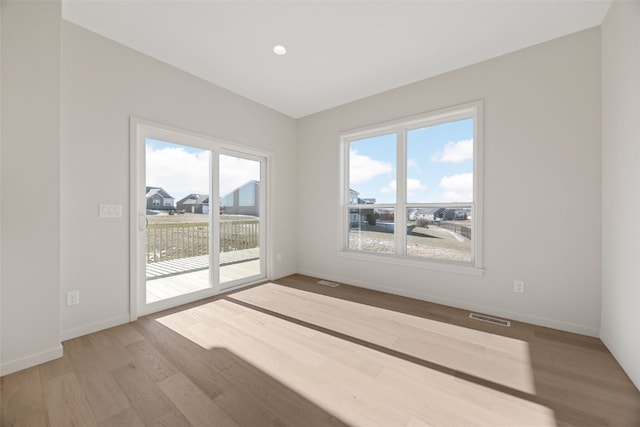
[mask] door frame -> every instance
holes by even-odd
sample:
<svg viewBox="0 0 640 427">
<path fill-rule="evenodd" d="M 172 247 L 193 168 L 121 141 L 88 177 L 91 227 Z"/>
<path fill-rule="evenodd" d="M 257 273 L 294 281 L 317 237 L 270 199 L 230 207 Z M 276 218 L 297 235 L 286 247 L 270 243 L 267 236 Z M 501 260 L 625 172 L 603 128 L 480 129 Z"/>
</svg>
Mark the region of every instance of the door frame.
<svg viewBox="0 0 640 427">
<path fill-rule="evenodd" d="M 272 277 L 272 265 L 271 249 L 273 244 L 270 231 L 272 222 L 269 199 L 273 153 L 215 137 L 209 136 L 131 116 L 130 121 L 130 201 L 129 212 L 130 316 L 130 321 L 135 321 L 139 315 L 144 315 L 159 311 L 265 281 Z M 140 213 L 146 211 L 146 203 L 145 194 L 140 194 L 141 184 L 146 184 L 145 163 L 140 168 L 139 163 L 145 159 L 145 138 L 152 138 L 196 147 L 211 151 L 211 168 L 218 169 L 219 154 L 233 155 L 235 154 L 264 159 L 261 175 L 262 182 L 260 190 L 263 203 L 261 207 L 261 241 L 264 245 L 261 250 L 261 269 L 264 273 L 261 277 L 251 281 L 232 285 L 221 290 L 219 279 L 219 255 L 212 250 L 215 266 L 211 288 L 142 306 L 140 303 L 142 298 L 146 299 L 142 283 L 146 281 L 146 272 L 144 266 L 144 244 L 140 243 L 139 234 L 146 228 L 146 215 Z M 213 200 L 215 205 L 211 207 L 211 215 L 219 202 L 219 196 L 215 190 L 219 187 L 210 175 Z M 212 235 L 219 235 L 219 222 L 213 221 L 214 229 Z M 214 240 L 214 248 L 220 245 Z"/>
</svg>

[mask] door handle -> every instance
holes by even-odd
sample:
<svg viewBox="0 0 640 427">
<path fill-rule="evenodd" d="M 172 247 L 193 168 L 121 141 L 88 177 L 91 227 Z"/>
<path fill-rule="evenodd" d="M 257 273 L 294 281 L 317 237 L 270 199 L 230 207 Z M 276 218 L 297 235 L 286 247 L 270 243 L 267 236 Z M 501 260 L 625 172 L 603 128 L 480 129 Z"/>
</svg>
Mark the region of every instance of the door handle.
<svg viewBox="0 0 640 427">
<path fill-rule="evenodd" d="M 145 231 L 148 225 L 148 219 L 146 215 L 147 214 L 138 214 L 138 229 L 140 232 Z"/>
</svg>

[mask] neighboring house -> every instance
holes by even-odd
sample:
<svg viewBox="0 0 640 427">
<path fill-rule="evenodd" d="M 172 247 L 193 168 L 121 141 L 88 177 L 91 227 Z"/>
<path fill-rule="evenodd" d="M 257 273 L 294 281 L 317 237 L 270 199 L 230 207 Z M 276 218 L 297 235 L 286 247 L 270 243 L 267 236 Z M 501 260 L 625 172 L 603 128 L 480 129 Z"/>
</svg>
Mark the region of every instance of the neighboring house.
<svg viewBox="0 0 640 427">
<path fill-rule="evenodd" d="M 409 214 L 409 220 L 426 219 L 430 221 L 447 220 L 460 220 L 467 219 L 471 211 L 465 208 L 460 209 L 450 208 L 419 208 Z"/>
<path fill-rule="evenodd" d="M 433 221 L 440 217 L 445 210 L 444 208 L 429 207 L 431 208 L 418 208 L 414 211 L 410 213 L 409 218 L 411 220 L 421 219 L 425 219 L 431 221 Z"/>
<path fill-rule="evenodd" d="M 350 209 L 350 224 L 353 226 L 365 221 L 370 225 L 376 225 L 376 221 L 378 217 L 375 209 Z M 366 198 L 364 199 L 359 197 L 360 193 L 353 189 L 349 189 L 349 204 L 375 204 L 376 200 L 375 198 Z"/>
<path fill-rule="evenodd" d="M 205 194 L 190 194 L 177 202 L 176 209 L 180 211 L 184 210 L 185 212 L 190 213 L 209 214 L 209 195 Z"/>
<path fill-rule="evenodd" d="M 221 206 L 224 206 L 225 212 L 227 214 L 235 214 L 244 215 L 259 216 L 260 183 L 257 181 L 249 181 L 221 198 Z"/>
<path fill-rule="evenodd" d="M 171 210 L 175 208 L 175 199 L 171 196 L 163 189 L 159 187 L 146 187 L 146 208 L 149 210 Z"/>
</svg>

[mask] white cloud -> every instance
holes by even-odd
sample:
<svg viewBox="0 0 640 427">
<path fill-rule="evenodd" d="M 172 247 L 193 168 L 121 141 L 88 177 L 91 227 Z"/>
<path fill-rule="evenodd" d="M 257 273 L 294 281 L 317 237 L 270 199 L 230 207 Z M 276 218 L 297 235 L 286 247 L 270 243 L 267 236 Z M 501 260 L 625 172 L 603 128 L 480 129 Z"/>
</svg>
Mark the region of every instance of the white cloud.
<svg viewBox="0 0 640 427">
<path fill-rule="evenodd" d="M 473 139 L 469 140 L 465 140 L 456 142 L 451 141 L 447 142 L 442 152 L 435 155 L 430 159 L 433 161 L 438 162 L 459 163 L 473 158 Z"/>
<path fill-rule="evenodd" d="M 177 200 L 191 193 L 209 194 L 209 152 L 205 151 L 191 153 L 180 147 L 169 147 L 158 149 L 146 146 L 146 182 L 147 186 L 161 187 Z"/>
<path fill-rule="evenodd" d="M 419 173 L 423 172 L 422 171 L 417 162 L 415 159 L 409 159 L 407 163 L 407 167 L 408 169 L 412 169 Z"/>
<path fill-rule="evenodd" d="M 419 179 L 408 178 L 407 181 L 407 196 L 412 196 L 419 192 L 427 190 L 427 186 L 421 183 Z"/>
<path fill-rule="evenodd" d="M 157 149 L 146 146 L 146 182 L 148 186 L 162 187 L 177 201 L 190 193 L 209 194 L 209 183 L 210 179 L 209 168 L 209 151 L 190 152 L 181 147 L 168 147 Z M 220 194 L 225 195 L 250 180 L 259 180 L 260 176 L 259 164 L 258 162 L 222 155 L 220 159 Z"/>
<path fill-rule="evenodd" d="M 412 196 L 416 194 L 427 189 L 427 186 L 421 183 L 419 179 L 407 178 L 407 195 Z M 383 193 L 395 192 L 397 187 L 397 180 L 393 180 L 379 190 Z"/>
<path fill-rule="evenodd" d="M 395 180 L 393 180 L 379 190 L 383 193 L 389 193 L 394 192 L 396 191 L 397 181 Z"/>
<path fill-rule="evenodd" d="M 469 202 L 473 201 L 473 173 L 465 173 L 456 175 L 448 176 L 443 177 L 440 181 L 440 186 L 443 191 L 444 202 Z"/>
<path fill-rule="evenodd" d="M 376 160 L 364 155 L 358 154 L 357 150 L 351 148 L 350 153 L 350 169 L 349 173 L 350 185 L 358 184 L 366 182 L 379 175 L 389 173 L 393 171 L 393 167 L 390 163 Z"/>
</svg>

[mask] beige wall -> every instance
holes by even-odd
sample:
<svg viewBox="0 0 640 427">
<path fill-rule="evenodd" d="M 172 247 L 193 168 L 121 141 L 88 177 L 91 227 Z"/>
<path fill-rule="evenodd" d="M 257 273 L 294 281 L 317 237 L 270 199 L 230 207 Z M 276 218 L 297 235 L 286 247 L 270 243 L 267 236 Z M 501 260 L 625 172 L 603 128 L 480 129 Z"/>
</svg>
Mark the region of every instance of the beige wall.
<svg viewBox="0 0 640 427">
<path fill-rule="evenodd" d="M 598 335 L 600 323 L 600 182 L 600 31 L 596 28 L 526 49 L 301 119 L 298 123 L 298 201 L 300 222 L 298 228 L 298 270 L 307 274 L 384 290 L 590 335 Z M 464 103 L 484 99 L 484 243 L 485 275 L 481 277 L 347 259 L 336 256 L 337 239 L 338 169 L 338 132 Z M 526 281 L 526 294 L 517 294 L 512 291 L 514 279 Z"/>
<path fill-rule="evenodd" d="M 282 253 L 282 261 L 274 261 L 273 276 L 277 277 L 295 272 L 295 240 L 288 227 L 295 222 L 295 202 L 291 195 L 295 193 L 295 121 L 290 118 L 70 23 L 63 22 L 62 88 L 61 207 L 61 292 L 80 290 L 81 305 L 62 308 L 62 337 L 69 338 L 127 321 L 129 314 L 129 221 L 127 216 L 116 219 L 98 219 L 98 204 L 122 204 L 125 212 L 129 212 L 129 118 L 133 116 L 193 132 L 226 140 L 272 153 L 274 175 L 269 201 L 279 209 L 273 217 L 274 248 L 270 248 L 273 254 Z"/>
<path fill-rule="evenodd" d="M 0 373 L 5 374 L 63 355 L 60 340 L 60 226 L 60 165 L 59 161 L 60 143 L 60 2 L 46 2 L 2 2 L 2 81 L 1 108 L 2 112 L 1 183 L 2 207 L 1 214 L 1 288 Z"/>
<path fill-rule="evenodd" d="M 603 110 L 602 155 L 603 181 L 602 228 L 603 246 L 602 269 L 602 324 L 601 337 L 640 390 L 640 341 L 637 336 L 640 323 L 640 239 L 640 225 L 635 217 L 640 211 L 640 197 L 638 193 L 640 152 L 640 2 L 618 1 L 613 4 L 602 26 L 602 44 Z"/>
</svg>

